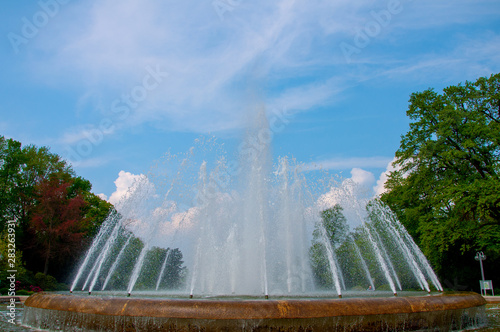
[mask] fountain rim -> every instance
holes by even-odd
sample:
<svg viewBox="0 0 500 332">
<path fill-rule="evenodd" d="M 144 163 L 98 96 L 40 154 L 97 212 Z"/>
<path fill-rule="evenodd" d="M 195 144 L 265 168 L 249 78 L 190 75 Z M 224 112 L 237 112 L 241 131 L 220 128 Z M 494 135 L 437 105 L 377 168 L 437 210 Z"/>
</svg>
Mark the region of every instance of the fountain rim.
<svg viewBox="0 0 500 332">
<path fill-rule="evenodd" d="M 163 317 L 183 319 L 199 319 L 222 320 L 279 319 L 323 318 L 327 317 L 405 314 L 464 309 L 486 305 L 486 301 L 481 295 L 471 292 L 446 292 L 434 295 L 400 297 L 350 298 L 328 299 L 322 298 L 300 299 L 234 300 L 226 299 L 222 300 L 206 299 L 167 299 L 107 297 L 58 294 L 41 292 L 31 296 L 25 301 L 25 306 L 35 308 L 112 316 L 141 317 Z"/>
</svg>

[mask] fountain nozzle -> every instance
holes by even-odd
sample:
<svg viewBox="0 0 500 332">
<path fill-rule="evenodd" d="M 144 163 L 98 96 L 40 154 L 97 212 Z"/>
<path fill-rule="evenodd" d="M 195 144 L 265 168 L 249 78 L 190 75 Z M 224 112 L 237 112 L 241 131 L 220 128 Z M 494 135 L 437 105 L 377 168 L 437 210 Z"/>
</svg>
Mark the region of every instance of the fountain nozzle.
<svg viewBox="0 0 500 332">
<path fill-rule="evenodd" d="M 130 297 L 131 295 L 131 293 L 129 293 L 128 292 L 127 297 Z"/>
</svg>

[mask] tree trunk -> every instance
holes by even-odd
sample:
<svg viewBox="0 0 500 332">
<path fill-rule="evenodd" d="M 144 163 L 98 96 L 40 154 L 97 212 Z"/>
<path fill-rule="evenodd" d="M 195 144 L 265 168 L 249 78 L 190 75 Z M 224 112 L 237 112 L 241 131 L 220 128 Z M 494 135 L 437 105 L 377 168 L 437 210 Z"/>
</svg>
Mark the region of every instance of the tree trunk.
<svg viewBox="0 0 500 332">
<path fill-rule="evenodd" d="M 48 272 L 49 262 L 51 251 L 51 242 L 49 241 L 48 243 L 48 247 L 46 256 L 45 261 L 43 274 L 46 275 L 47 275 Z"/>
</svg>

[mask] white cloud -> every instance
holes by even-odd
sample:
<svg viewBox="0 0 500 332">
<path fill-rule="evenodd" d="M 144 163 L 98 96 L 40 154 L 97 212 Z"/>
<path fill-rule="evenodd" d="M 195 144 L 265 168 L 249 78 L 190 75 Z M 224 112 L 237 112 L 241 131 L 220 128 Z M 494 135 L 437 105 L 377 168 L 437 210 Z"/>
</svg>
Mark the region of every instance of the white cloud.
<svg viewBox="0 0 500 332">
<path fill-rule="evenodd" d="M 107 195 L 103 194 L 105 193 L 101 193 L 96 195 L 103 200 L 106 200 L 107 202 L 108 198 Z"/>
<path fill-rule="evenodd" d="M 141 175 L 135 175 L 129 172 L 122 171 L 119 172 L 118 177 L 114 182 L 116 186 L 116 191 L 111 194 L 108 201 L 114 205 L 118 204 L 122 199 L 127 198 L 130 194 L 130 190 L 136 181 L 143 179 L 145 179 L 145 175 L 139 174 Z"/>
<path fill-rule="evenodd" d="M 192 229 L 196 222 L 198 221 L 200 210 L 198 207 L 193 207 L 184 212 L 178 212 L 170 215 L 169 219 L 165 220 L 160 227 L 158 237 L 170 236 L 175 235 L 176 232 L 180 230 L 183 231 L 188 231 Z"/>
<path fill-rule="evenodd" d="M 315 208 L 320 211 L 330 208 L 336 205 L 340 205 L 343 209 L 343 214 L 347 219 L 347 223 L 353 228 L 359 226 L 363 221 L 366 216 L 366 204 L 373 196 L 372 187 L 375 181 L 374 174 L 359 168 L 353 168 L 351 171 L 351 178 L 345 179 L 338 185 L 332 187 L 329 191 L 318 198 Z"/>
<path fill-rule="evenodd" d="M 394 168 L 393 163 L 396 159 L 395 157 L 391 162 L 387 164 L 386 170 L 382 173 L 377 181 L 376 185 L 373 189 L 375 193 L 376 196 L 379 196 L 385 192 L 386 192 L 385 184 L 388 178 L 389 173 L 396 170 L 396 168 Z"/>
<path fill-rule="evenodd" d="M 368 187 L 374 183 L 375 182 L 375 178 L 373 174 L 373 173 L 364 170 L 359 168 L 353 168 L 351 171 L 351 180 L 358 185 L 362 187 Z"/>
<path fill-rule="evenodd" d="M 344 206 L 347 204 L 352 204 L 356 201 L 371 197 L 372 195 L 371 186 L 374 184 L 375 180 L 373 173 L 359 168 L 353 168 L 351 171 L 351 177 L 343 180 L 339 185 L 334 186 L 326 193 L 319 197 L 317 204 L 323 209 L 332 207 L 337 204 Z"/>
</svg>

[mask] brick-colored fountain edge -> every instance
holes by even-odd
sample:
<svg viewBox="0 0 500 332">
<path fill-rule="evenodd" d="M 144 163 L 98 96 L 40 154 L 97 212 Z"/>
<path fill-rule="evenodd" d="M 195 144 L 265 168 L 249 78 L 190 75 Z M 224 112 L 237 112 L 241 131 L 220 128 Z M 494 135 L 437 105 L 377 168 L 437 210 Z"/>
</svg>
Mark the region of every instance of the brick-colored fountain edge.
<svg viewBox="0 0 500 332">
<path fill-rule="evenodd" d="M 309 318 L 343 316 L 358 316 L 439 311 L 470 308 L 486 304 L 484 298 L 475 293 L 457 293 L 412 297 L 321 299 L 299 300 L 295 299 L 283 300 L 220 300 L 186 299 L 156 299 L 85 296 L 39 293 L 27 298 L 25 306 L 38 308 L 113 316 L 160 317 L 183 318 L 218 319 L 269 319 L 292 318 Z"/>
<path fill-rule="evenodd" d="M 300 327 L 307 330 L 335 331 L 340 330 L 354 331 L 385 330 L 397 330 L 403 327 L 407 330 L 426 328 L 443 324 L 461 327 L 471 321 L 480 321 L 486 302 L 478 293 L 466 293 L 444 293 L 435 295 L 408 297 L 391 297 L 324 299 L 217 300 L 189 299 L 157 299 L 85 296 L 39 293 L 28 298 L 25 303 L 25 323 L 38 328 L 54 328 L 63 330 L 71 324 L 91 331 L 95 326 L 109 326 L 109 330 L 115 330 L 119 324 L 118 330 L 143 330 L 167 329 L 173 331 L 225 331 L 229 330 L 260 331 L 288 331 Z"/>
</svg>

